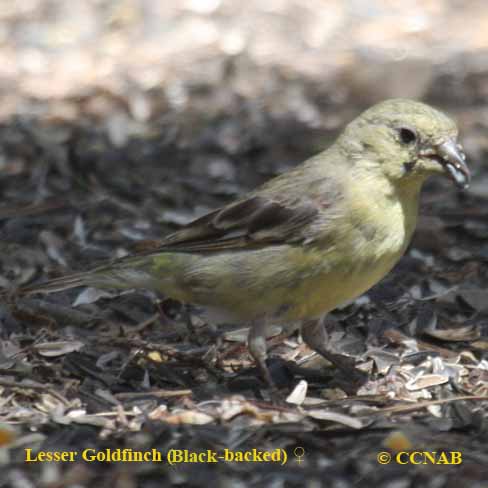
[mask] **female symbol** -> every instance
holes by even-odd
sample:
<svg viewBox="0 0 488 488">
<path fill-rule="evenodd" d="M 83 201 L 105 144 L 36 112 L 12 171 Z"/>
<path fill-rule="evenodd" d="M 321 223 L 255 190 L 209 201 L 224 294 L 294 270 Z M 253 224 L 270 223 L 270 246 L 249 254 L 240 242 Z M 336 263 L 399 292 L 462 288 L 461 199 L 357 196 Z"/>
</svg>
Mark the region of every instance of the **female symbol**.
<svg viewBox="0 0 488 488">
<path fill-rule="evenodd" d="M 303 457 L 305 453 L 305 449 L 302 447 L 296 447 L 293 452 L 295 456 L 297 459 L 298 464 L 300 464 L 302 461 L 302 457 Z"/>
</svg>

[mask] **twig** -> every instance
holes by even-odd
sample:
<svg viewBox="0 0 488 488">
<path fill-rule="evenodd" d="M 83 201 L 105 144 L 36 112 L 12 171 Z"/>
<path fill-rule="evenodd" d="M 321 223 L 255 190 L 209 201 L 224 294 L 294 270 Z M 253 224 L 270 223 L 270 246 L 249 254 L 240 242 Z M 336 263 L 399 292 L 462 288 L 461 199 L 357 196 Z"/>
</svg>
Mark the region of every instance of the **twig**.
<svg viewBox="0 0 488 488">
<path fill-rule="evenodd" d="M 51 395 L 59 400 L 65 405 L 69 406 L 70 402 L 60 394 L 54 390 L 52 388 L 50 385 L 42 384 L 29 384 L 16 382 L 3 379 L 0 379 L 0 386 L 9 387 L 19 389 L 29 389 L 38 391 L 42 391 Z"/>
<path fill-rule="evenodd" d="M 449 398 L 422 402 L 409 405 L 400 405 L 389 407 L 387 407 L 371 413 L 370 415 L 376 415 L 386 413 L 398 413 L 409 412 L 422 409 L 431 406 L 444 404 L 457 401 L 488 401 L 488 396 L 474 396 L 467 395 L 463 396 Z"/>
</svg>

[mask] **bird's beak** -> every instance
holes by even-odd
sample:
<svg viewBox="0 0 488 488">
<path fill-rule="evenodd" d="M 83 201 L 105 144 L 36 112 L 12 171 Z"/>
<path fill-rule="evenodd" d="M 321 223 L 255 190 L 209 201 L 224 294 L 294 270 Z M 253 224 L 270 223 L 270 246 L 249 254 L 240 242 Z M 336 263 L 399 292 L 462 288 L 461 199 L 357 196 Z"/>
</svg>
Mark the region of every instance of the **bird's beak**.
<svg viewBox="0 0 488 488">
<path fill-rule="evenodd" d="M 436 156 L 438 156 L 438 161 L 444 168 L 449 177 L 454 181 L 458 188 L 464 189 L 468 188 L 471 179 L 471 175 L 468 167 L 466 163 L 466 157 L 460 144 L 458 144 L 453 140 L 448 140 L 435 147 Z"/>
</svg>

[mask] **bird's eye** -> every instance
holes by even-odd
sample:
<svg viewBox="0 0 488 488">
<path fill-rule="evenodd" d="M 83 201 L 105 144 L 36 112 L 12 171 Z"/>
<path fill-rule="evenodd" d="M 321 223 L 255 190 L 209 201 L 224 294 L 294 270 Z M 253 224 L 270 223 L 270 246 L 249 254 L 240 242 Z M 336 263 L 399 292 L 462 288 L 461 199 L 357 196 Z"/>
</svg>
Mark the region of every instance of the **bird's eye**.
<svg viewBox="0 0 488 488">
<path fill-rule="evenodd" d="M 406 128 L 401 128 L 400 127 L 399 132 L 400 139 L 403 144 L 410 144 L 416 141 L 417 137 L 416 133 L 412 129 Z"/>
</svg>

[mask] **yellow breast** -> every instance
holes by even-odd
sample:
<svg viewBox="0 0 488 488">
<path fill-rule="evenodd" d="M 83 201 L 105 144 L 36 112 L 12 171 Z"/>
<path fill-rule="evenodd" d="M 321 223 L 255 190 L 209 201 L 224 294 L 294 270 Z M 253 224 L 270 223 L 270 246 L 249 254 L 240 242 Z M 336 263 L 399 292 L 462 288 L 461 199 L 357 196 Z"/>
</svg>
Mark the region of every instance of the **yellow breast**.
<svg viewBox="0 0 488 488">
<path fill-rule="evenodd" d="M 286 319 L 293 320 L 317 317 L 361 295 L 381 280 L 394 266 L 406 251 L 416 225 L 417 209 L 417 198 L 386 201 L 379 198 L 372 204 L 370 197 L 367 202 L 361 201 L 361 196 L 356 196 L 347 219 L 341 227 L 342 233 L 334 243 L 332 249 L 323 250 L 317 249 L 313 258 L 317 262 L 309 265 L 320 271 L 312 279 L 304 280 L 295 292 L 295 307 L 290 308 Z M 302 261 L 306 258 L 297 256 L 297 261 Z"/>
</svg>

